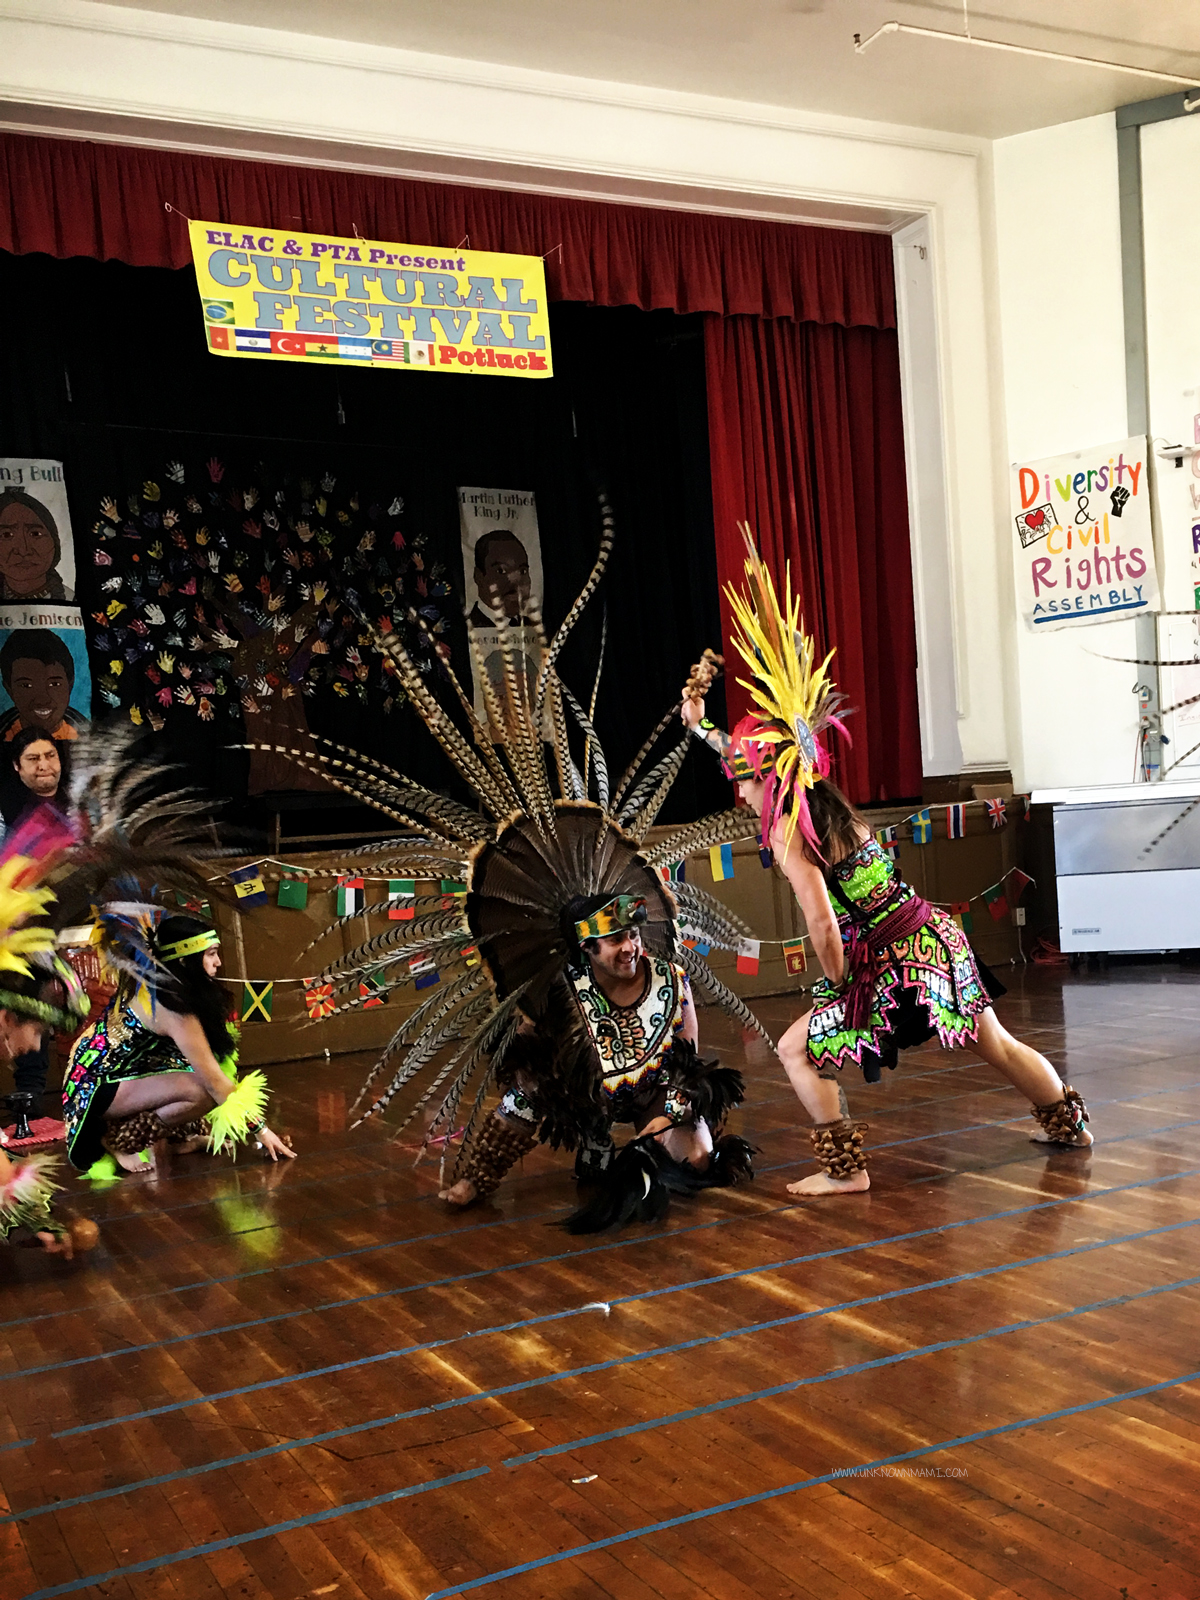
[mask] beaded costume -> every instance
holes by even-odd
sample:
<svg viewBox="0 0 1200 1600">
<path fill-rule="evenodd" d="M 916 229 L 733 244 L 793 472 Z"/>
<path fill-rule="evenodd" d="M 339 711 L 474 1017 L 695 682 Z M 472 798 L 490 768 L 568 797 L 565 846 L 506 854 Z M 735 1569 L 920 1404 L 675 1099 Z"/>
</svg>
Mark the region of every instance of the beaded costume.
<svg viewBox="0 0 1200 1600">
<path fill-rule="evenodd" d="M 671 831 L 652 844 L 646 838 L 683 764 L 688 736 L 661 750 L 679 707 L 670 707 L 621 778 L 614 783 L 593 723 L 598 681 L 586 710 L 555 669 L 562 646 L 600 582 L 613 544 L 612 517 L 603 501 L 600 555 L 588 582 L 553 639 L 546 639 L 536 615 L 529 620 L 540 641 L 536 678 L 527 677 L 515 646 L 502 640 L 503 677 L 495 683 L 469 616 L 466 635 L 482 700 L 482 716 L 448 664 L 444 668 L 444 705 L 395 632 L 375 636 L 407 696 L 470 790 L 473 806 L 434 793 L 398 772 L 319 739 L 313 751 L 272 747 L 395 820 L 403 834 L 354 856 L 353 871 L 373 878 L 438 877 L 463 881 L 467 890 L 457 906 L 436 895 L 414 900 L 414 915 L 331 962 L 321 975 L 354 1006 L 369 975 L 373 997 L 414 982 L 422 969 L 436 964 L 438 987 L 401 1023 L 363 1089 L 367 1116 L 382 1114 L 402 1088 L 423 1074 L 423 1087 L 405 1122 L 434 1102 L 425 1142 L 454 1132 L 466 1096 L 465 1135 L 451 1179 L 469 1178 L 478 1194 L 491 1191 L 504 1169 L 539 1138 L 574 1150 L 609 1152 L 608 1123 L 663 1065 L 685 972 L 700 992 L 761 1033 L 758 1021 L 679 937 L 679 920 L 710 946 L 733 950 L 749 931 L 714 898 L 687 884 L 667 886 L 658 869 L 692 851 L 750 835 L 754 821 L 735 809 Z M 601 923 L 576 927 L 577 916 L 623 916 L 618 903 L 636 904 L 653 978 L 635 1023 L 607 1011 L 589 983 L 585 944 L 604 935 Z M 493 1088 L 506 1092 L 508 1121 L 483 1112 Z M 681 1075 L 698 1084 L 708 1071 L 689 1048 Z M 731 1104 L 732 1082 L 718 1076 L 713 1104 Z M 607 1095 L 601 1061 L 607 1050 L 618 1083 Z M 374 1078 L 396 1058 L 386 1088 L 374 1089 Z M 364 914 L 358 910 L 333 925 L 331 934 Z"/>
<path fill-rule="evenodd" d="M 923 901 L 899 876 L 891 857 L 872 838 L 846 859 L 826 870 L 826 881 L 842 933 L 851 980 L 849 991 L 821 977 L 812 989 L 813 1011 L 808 1032 L 808 1056 L 815 1070 L 840 1069 L 849 1064 L 859 1066 L 868 1082 L 879 1081 L 882 1067 L 895 1068 L 898 1050 L 920 1045 L 936 1034 L 945 1047 L 960 1046 L 975 1039 L 979 1016 L 1004 989 L 976 957 L 964 934 L 947 914 Z M 851 996 L 856 988 L 862 995 L 856 1015 Z"/>
</svg>

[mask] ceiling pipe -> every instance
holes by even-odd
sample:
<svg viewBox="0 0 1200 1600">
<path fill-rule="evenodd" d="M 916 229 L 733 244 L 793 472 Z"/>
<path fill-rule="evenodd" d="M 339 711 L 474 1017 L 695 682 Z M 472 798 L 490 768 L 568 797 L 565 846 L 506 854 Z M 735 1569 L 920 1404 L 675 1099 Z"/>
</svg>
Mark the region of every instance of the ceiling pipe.
<svg viewBox="0 0 1200 1600">
<path fill-rule="evenodd" d="M 899 33 L 963 44 L 972 45 L 1049 60 L 1132 74 L 1179 86 L 1195 88 L 1200 84 L 1200 74 L 1187 77 L 1146 68 L 986 39 L 974 35 L 947 32 L 892 21 L 884 24 L 864 40 L 858 32 L 854 34 L 854 52 L 862 55 L 875 40 L 885 34 Z M 1200 104 L 1200 99 L 1185 106 L 1188 111 L 1195 110 Z"/>
</svg>

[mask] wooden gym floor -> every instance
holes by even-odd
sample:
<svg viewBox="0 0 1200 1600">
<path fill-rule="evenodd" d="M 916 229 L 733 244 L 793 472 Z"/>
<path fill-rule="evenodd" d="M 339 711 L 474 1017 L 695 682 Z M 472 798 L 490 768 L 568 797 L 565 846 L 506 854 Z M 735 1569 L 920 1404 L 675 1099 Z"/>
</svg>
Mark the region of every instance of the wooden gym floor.
<svg viewBox="0 0 1200 1600">
<path fill-rule="evenodd" d="M 704 1012 L 701 1036 L 747 1064 L 751 1098 L 740 1125 L 762 1149 L 754 1184 L 674 1204 L 665 1226 L 573 1241 L 552 1226 L 574 1200 L 568 1160 L 538 1152 L 489 1205 L 451 1214 L 384 1129 L 344 1130 L 361 1062 L 276 1069 L 277 1125 L 294 1133 L 302 1158 L 285 1168 L 184 1158 L 166 1178 L 67 1197 L 102 1223 L 103 1245 L 80 1266 L 3 1251 L 0 1598 L 145 1600 L 442 1597 L 486 1592 L 489 1600 L 714 1600 L 999 1597 L 1158 1600 L 1200 1595 L 1196 1500 L 1200 1462 L 1199 1235 L 1200 977 L 1165 966 L 1113 968 L 1107 975 L 1019 971 L 998 1010 L 1009 1027 L 1043 1049 L 1090 1100 L 1097 1145 L 1089 1155 L 1033 1147 L 1024 1105 L 966 1053 L 913 1052 L 882 1086 L 850 1085 L 852 1110 L 870 1120 L 874 1187 L 867 1197 L 791 1205 L 783 1181 L 807 1170 L 805 1133 L 778 1066 Z M 760 1005 L 776 1031 L 789 1019 L 783 1000 Z"/>
</svg>

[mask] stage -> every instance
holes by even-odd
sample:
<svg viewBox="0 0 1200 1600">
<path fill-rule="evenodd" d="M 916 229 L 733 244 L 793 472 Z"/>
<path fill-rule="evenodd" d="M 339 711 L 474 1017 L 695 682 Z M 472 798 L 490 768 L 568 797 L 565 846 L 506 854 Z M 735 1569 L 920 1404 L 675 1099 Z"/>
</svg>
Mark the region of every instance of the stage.
<svg viewBox="0 0 1200 1600">
<path fill-rule="evenodd" d="M 75 1594 L 137 1600 L 441 1597 L 484 1591 L 495 1600 L 717 1600 L 995 1597 L 1160 1600 L 1195 1594 L 1200 1557 L 1192 1512 L 1200 1422 L 1196 1249 L 1200 1179 L 1200 972 L 1147 963 L 1091 974 L 1006 967 L 999 1017 L 1087 1096 L 1097 1143 L 1089 1153 L 1039 1149 L 1024 1102 L 967 1053 L 913 1051 L 881 1086 L 847 1083 L 852 1113 L 870 1121 L 871 1193 L 798 1205 L 783 1184 L 812 1169 L 803 1118 L 777 1063 L 710 1010 L 701 1012 L 701 1039 L 746 1068 L 750 1103 L 734 1126 L 760 1147 L 754 1184 L 675 1203 L 664 1227 L 573 1240 L 554 1227 L 575 1200 L 570 1158 L 538 1151 L 489 1203 L 459 1215 L 436 1201 L 436 1165 L 413 1171 L 415 1133 L 344 1126 L 366 1058 L 278 1067 L 273 1126 L 294 1136 L 301 1159 L 284 1167 L 183 1157 L 167 1176 L 66 1197 L 102 1225 L 99 1250 L 73 1267 L 26 1252 L 5 1252 L 0 1480 L 5 1502 L 0 1588 L 5 1600 Z M 761 999 L 758 1014 L 778 1033 L 794 1003 Z"/>
</svg>

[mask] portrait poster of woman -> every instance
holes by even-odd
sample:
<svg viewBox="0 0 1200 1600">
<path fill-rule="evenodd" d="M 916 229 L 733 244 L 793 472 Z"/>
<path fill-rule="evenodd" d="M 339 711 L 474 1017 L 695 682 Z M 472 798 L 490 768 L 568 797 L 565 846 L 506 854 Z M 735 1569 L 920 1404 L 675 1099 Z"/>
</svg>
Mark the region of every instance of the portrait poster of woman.
<svg viewBox="0 0 1200 1600">
<path fill-rule="evenodd" d="M 75 560 L 62 462 L 31 458 L 0 458 L 0 606 L 45 600 L 71 604 L 75 599 Z"/>
</svg>

